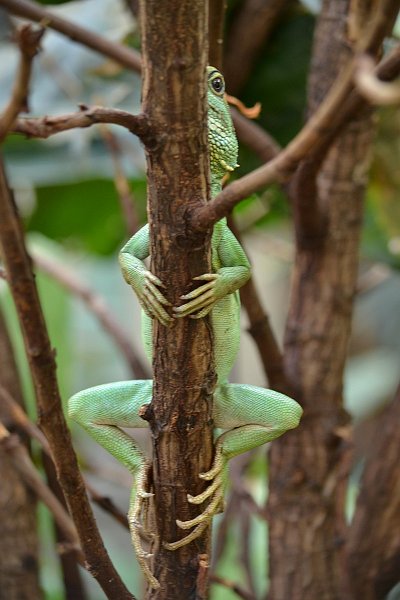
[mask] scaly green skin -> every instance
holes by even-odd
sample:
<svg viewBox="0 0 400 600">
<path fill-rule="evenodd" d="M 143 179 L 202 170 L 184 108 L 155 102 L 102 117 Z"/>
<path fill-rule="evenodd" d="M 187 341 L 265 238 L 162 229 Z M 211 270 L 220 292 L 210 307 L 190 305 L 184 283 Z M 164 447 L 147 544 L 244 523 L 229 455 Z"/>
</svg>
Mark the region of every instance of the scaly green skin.
<svg viewBox="0 0 400 600">
<path fill-rule="evenodd" d="M 228 460 L 233 457 L 272 440 L 298 425 L 303 410 L 295 401 L 280 393 L 255 386 L 228 383 L 227 378 L 237 355 L 240 333 L 240 304 L 238 290 L 250 277 L 250 265 L 242 248 L 227 226 L 225 218 L 214 225 L 212 237 L 212 272 L 195 278 L 205 283 L 182 297 L 183 303 L 180 307 L 171 307 L 159 288 L 164 288 L 162 282 L 146 269 L 143 260 L 149 256 L 149 229 L 147 224 L 129 240 L 120 253 L 120 262 L 124 278 L 136 293 L 143 309 L 143 340 L 147 354 L 151 359 L 152 347 L 151 319 L 157 319 L 166 326 L 172 325 L 174 318 L 201 318 L 210 313 L 214 336 L 214 348 L 217 378 L 213 407 L 214 426 L 226 431 L 217 438 L 213 468 L 207 473 L 199 474 L 203 479 L 213 481 L 203 494 L 196 497 L 188 496 L 188 501 L 199 504 L 209 497 L 208 507 L 196 518 L 186 522 L 176 521 L 182 529 L 194 528 L 192 532 L 176 542 L 165 544 L 171 551 L 190 542 L 201 534 L 223 503 L 224 474 Z M 86 429 L 89 434 L 131 471 L 135 477 L 129 513 L 132 541 L 140 564 L 147 579 L 154 588 L 159 584 L 152 574 L 146 561 L 149 555 L 142 550 L 139 536 L 141 507 L 148 495 L 144 488 L 146 465 L 145 458 L 134 440 L 119 427 L 148 427 L 147 423 L 139 415 L 139 409 L 152 399 L 152 380 L 119 382 L 95 387 L 76 394 L 69 400 L 69 415 Z M 208 130 L 210 150 L 211 194 L 213 198 L 221 189 L 221 178 L 237 166 L 237 142 L 224 92 L 224 79 L 214 67 L 208 67 Z"/>
</svg>

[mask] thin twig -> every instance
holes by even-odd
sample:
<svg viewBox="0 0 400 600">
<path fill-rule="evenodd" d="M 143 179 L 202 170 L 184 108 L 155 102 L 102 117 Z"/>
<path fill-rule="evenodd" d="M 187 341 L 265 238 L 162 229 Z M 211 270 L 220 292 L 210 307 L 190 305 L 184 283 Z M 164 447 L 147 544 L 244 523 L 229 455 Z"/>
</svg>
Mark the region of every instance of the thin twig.
<svg viewBox="0 0 400 600">
<path fill-rule="evenodd" d="M 22 430 L 30 437 L 38 441 L 45 453 L 47 453 L 51 458 L 51 452 L 46 438 L 40 429 L 33 423 L 30 420 L 20 405 L 16 402 L 8 391 L 0 384 L 0 394 L 1 402 L 5 405 L 14 424 L 18 426 Z"/>
<path fill-rule="evenodd" d="M 256 600 L 256 597 L 251 593 L 242 588 L 240 585 L 235 582 L 226 579 L 226 578 L 213 574 L 209 577 L 212 583 L 221 585 L 234 592 L 239 597 L 245 600 Z"/>
<path fill-rule="evenodd" d="M 288 393 L 288 384 L 285 376 L 282 356 L 280 348 L 273 331 L 267 314 L 264 309 L 252 277 L 240 290 L 240 298 L 242 303 L 246 310 L 250 322 L 248 330 L 254 341 L 258 349 L 265 373 L 271 388 Z M 240 243 L 242 244 L 240 233 L 232 217 L 229 221 L 229 226 Z"/>
<path fill-rule="evenodd" d="M 14 464 L 24 481 L 37 496 L 49 509 L 53 515 L 55 520 L 67 539 L 73 546 L 77 554 L 77 558 L 82 565 L 84 564 L 84 557 L 80 549 L 80 545 L 79 540 L 74 523 L 62 505 L 56 497 L 41 478 L 31 460 L 26 448 L 20 441 L 17 435 L 11 434 L 4 425 L 0 422 L 0 444 L 3 449 L 7 451 Z"/>
<path fill-rule="evenodd" d="M 369 102 L 374 105 L 391 105 L 400 103 L 400 84 L 397 82 L 391 83 L 383 82 L 376 76 L 374 60 L 369 56 L 365 55 L 358 58 L 360 59 L 355 74 L 355 82 L 358 90 L 363 97 Z"/>
<path fill-rule="evenodd" d="M 139 228 L 139 221 L 137 213 L 135 209 L 135 200 L 132 193 L 127 176 L 125 174 L 121 162 L 121 154 L 117 138 L 113 133 L 109 127 L 103 124 L 100 128 L 100 132 L 110 152 L 114 168 L 114 180 L 127 229 L 127 233 L 131 236 L 135 234 Z"/>
<path fill-rule="evenodd" d="M 237 135 L 241 143 L 245 144 L 249 148 L 264 162 L 268 162 L 279 154 L 281 148 L 277 142 L 258 124 L 242 115 L 237 109 L 231 107 L 231 113 Z"/>
<path fill-rule="evenodd" d="M 145 139 L 149 132 L 147 121 L 145 116 L 141 114 L 135 115 L 122 110 L 97 106 L 89 107 L 85 105 L 80 105 L 80 111 L 62 115 L 50 116 L 46 116 L 35 118 L 19 118 L 12 129 L 13 132 L 23 134 L 29 137 L 41 138 L 45 139 L 55 134 L 75 128 L 85 128 L 98 123 L 103 123 L 116 124 L 124 127 L 142 139 Z"/>
<path fill-rule="evenodd" d="M 19 66 L 11 97 L 6 107 L 0 116 L 0 144 L 4 139 L 8 132 L 12 127 L 19 113 L 28 111 L 28 90 L 32 65 L 33 60 L 39 49 L 40 41 L 44 33 L 44 29 L 35 30 L 32 26 L 27 24 L 19 28 L 16 33 L 17 42 L 20 50 L 20 57 Z"/>
<path fill-rule="evenodd" d="M 38 22 L 43 23 L 47 26 L 63 34 L 75 42 L 79 43 L 111 58 L 129 69 L 140 72 L 141 68 L 141 58 L 139 53 L 120 44 L 111 41 L 91 31 L 54 14 L 50 11 L 43 8 L 37 3 L 25 0 L 0 0 L 0 6 L 4 7 L 12 14 Z"/>
<path fill-rule="evenodd" d="M 127 361 L 134 376 L 138 379 L 148 379 L 151 377 L 149 371 L 139 357 L 136 352 L 128 336 L 113 316 L 102 297 L 91 289 L 77 276 L 58 262 L 54 260 L 37 253 L 33 253 L 33 258 L 36 265 L 43 271 L 55 279 L 64 287 L 69 291 L 81 299 L 93 313 L 121 351 Z"/>
</svg>

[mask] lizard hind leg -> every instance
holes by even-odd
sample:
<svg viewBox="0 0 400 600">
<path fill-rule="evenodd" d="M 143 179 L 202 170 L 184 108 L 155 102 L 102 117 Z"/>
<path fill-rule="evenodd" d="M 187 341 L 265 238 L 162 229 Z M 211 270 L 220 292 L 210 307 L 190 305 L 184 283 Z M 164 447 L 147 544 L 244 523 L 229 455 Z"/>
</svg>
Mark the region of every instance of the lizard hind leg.
<svg viewBox="0 0 400 600">
<path fill-rule="evenodd" d="M 231 384 L 226 383 L 218 386 L 215 393 L 213 414 L 215 426 L 226 431 L 219 436 L 216 442 L 215 455 L 212 467 L 208 472 L 198 475 L 203 479 L 211 482 L 208 488 L 202 493 L 196 496 L 188 495 L 188 502 L 195 504 L 200 504 L 209 499 L 208 506 L 196 517 L 188 521 L 177 521 L 177 525 L 183 529 L 195 528 L 191 533 L 177 541 L 165 545 L 167 549 L 174 550 L 189 543 L 202 533 L 214 515 L 218 512 L 223 501 L 227 464 L 231 458 L 275 439 L 290 429 L 297 427 L 302 413 L 300 405 L 292 399 L 275 391 L 249 385 Z"/>
<path fill-rule="evenodd" d="M 132 544 L 134 548 L 138 562 L 146 579 L 152 587 L 157 588 L 159 584 L 152 574 L 146 560 L 151 556 L 142 549 L 141 538 L 147 536 L 141 524 L 141 517 L 144 503 L 152 495 L 145 490 L 147 479 L 148 465 L 144 455 L 134 439 L 125 432 L 121 427 L 145 428 L 149 424 L 139 416 L 140 408 L 151 401 L 152 393 L 152 380 L 137 380 L 133 381 L 119 382 L 97 386 L 75 394 L 68 402 L 69 416 L 78 423 L 89 433 L 92 438 L 109 452 L 132 473 L 134 480 L 130 500 L 128 516 Z"/>
<path fill-rule="evenodd" d="M 155 535 L 143 529 L 142 522 L 142 511 L 147 508 L 149 503 L 145 502 L 155 494 L 146 491 L 149 478 L 148 476 L 151 469 L 151 463 L 147 460 L 139 470 L 135 481 L 136 485 L 132 489 L 130 500 L 128 515 L 128 521 L 131 534 L 132 545 L 133 545 L 138 563 L 146 579 L 152 588 L 157 589 L 161 586 L 158 581 L 154 576 L 149 566 L 148 559 L 152 558 L 153 554 L 145 551 L 142 546 L 142 537 L 148 541 L 155 539 Z"/>
</svg>

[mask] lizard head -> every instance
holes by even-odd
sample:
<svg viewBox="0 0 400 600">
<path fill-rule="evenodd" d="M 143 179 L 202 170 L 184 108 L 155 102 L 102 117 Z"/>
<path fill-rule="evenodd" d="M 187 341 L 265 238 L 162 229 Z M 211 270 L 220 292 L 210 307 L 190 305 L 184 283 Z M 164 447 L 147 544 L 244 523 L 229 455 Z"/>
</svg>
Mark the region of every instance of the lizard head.
<svg viewBox="0 0 400 600">
<path fill-rule="evenodd" d="M 237 167 L 238 145 L 232 121 L 229 107 L 225 97 L 225 83 L 223 75 L 214 67 L 208 66 L 207 71 L 208 122 L 208 135 L 210 151 L 210 158 L 211 180 L 212 187 L 220 185 L 222 177 L 228 172 L 232 171 Z"/>
</svg>

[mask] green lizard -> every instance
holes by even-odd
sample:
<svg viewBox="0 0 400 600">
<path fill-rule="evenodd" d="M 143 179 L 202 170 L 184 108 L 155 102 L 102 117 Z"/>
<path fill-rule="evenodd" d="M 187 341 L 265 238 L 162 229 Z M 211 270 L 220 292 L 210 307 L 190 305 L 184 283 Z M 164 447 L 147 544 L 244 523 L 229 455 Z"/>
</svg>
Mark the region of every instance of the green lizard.
<svg viewBox="0 0 400 600">
<path fill-rule="evenodd" d="M 250 265 L 242 248 L 227 226 L 225 218 L 214 225 L 211 244 L 212 252 L 212 272 L 194 278 L 204 283 L 190 293 L 181 296 L 184 304 L 173 308 L 159 289 L 164 287 L 161 281 L 148 270 L 142 261 L 149 256 L 149 226 L 145 226 L 129 240 L 120 253 L 120 263 L 124 278 L 136 293 L 143 310 L 142 334 L 147 356 L 152 357 L 152 318 L 167 326 L 171 326 L 176 318 L 202 318 L 210 313 L 214 336 L 214 349 L 217 380 L 213 404 L 214 427 L 225 430 L 216 440 L 214 461 L 211 470 L 198 476 L 211 482 L 206 491 L 195 497 L 188 495 L 188 501 L 197 505 L 209 498 L 208 507 L 197 517 L 189 521 L 176 523 L 183 529 L 192 529 L 191 533 L 179 540 L 164 545 L 170 550 L 174 550 L 192 541 L 202 533 L 223 502 L 225 472 L 228 461 L 233 457 L 272 440 L 299 424 L 302 408 L 292 399 L 278 392 L 254 386 L 228 383 L 227 378 L 237 355 L 240 332 L 240 303 L 238 289 L 250 278 Z M 112 383 L 91 388 L 74 395 L 69 402 L 69 415 L 82 425 L 91 436 L 131 471 L 134 479 L 128 515 L 132 541 L 140 565 L 151 586 L 158 587 L 158 583 L 150 570 L 147 560 L 151 555 L 142 550 L 139 534 L 142 505 L 150 495 L 144 488 L 147 461 L 135 441 L 123 431 L 120 427 L 147 427 L 148 423 L 139 416 L 140 408 L 152 400 L 152 380 L 138 380 Z M 221 180 L 226 173 L 234 170 L 237 165 L 238 145 L 225 95 L 224 79 L 220 72 L 211 66 L 207 68 L 208 95 L 208 132 L 210 151 L 211 196 L 215 197 L 221 189 Z"/>
</svg>

